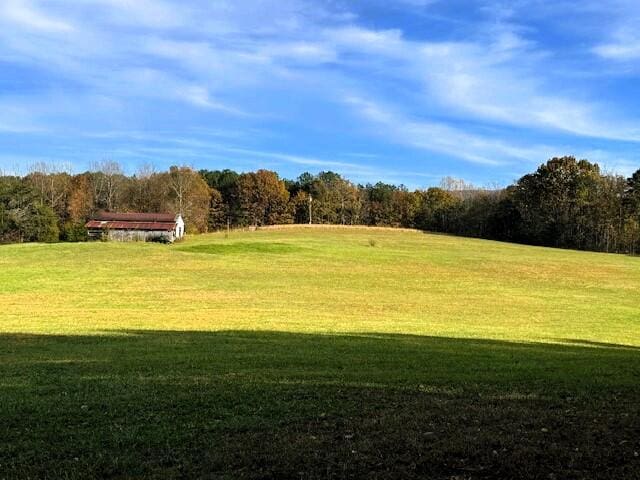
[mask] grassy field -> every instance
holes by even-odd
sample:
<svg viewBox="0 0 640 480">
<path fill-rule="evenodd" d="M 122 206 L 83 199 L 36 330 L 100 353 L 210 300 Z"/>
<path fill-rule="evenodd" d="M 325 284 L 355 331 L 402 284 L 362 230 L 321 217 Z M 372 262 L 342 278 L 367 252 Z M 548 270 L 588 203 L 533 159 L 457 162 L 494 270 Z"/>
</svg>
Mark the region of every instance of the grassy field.
<svg viewBox="0 0 640 480">
<path fill-rule="evenodd" d="M 640 258 L 539 248 L 407 231 L 295 228 L 197 236 L 175 245 L 104 243 L 0 246 L 0 478 L 455 478 L 640 478 Z"/>
</svg>

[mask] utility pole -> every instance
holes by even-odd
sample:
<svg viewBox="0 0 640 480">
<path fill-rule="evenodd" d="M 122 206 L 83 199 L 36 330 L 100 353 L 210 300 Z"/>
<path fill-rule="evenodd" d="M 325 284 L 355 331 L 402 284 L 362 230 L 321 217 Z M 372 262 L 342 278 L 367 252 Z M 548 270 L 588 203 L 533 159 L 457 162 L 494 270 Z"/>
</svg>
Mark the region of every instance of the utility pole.
<svg viewBox="0 0 640 480">
<path fill-rule="evenodd" d="M 312 222 L 312 203 L 313 199 L 311 195 L 309 195 L 308 205 L 309 211 L 309 223 L 311 226 Z"/>
</svg>

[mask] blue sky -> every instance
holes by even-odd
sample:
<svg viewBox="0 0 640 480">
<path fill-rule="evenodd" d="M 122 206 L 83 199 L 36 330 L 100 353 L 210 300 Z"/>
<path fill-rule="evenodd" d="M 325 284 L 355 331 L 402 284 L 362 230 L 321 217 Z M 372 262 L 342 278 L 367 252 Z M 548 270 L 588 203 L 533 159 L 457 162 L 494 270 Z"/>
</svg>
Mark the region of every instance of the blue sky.
<svg viewBox="0 0 640 480">
<path fill-rule="evenodd" d="M 118 160 L 130 174 L 146 164 L 162 170 L 173 164 L 213 169 L 230 168 L 242 171 L 268 167 L 291 179 L 304 171 L 334 170 L 357 182 L 386 181 L 418 187 L 436 184 L 447 174 L 481 185 L 507 184 L 552 156 L 569 154 L 599 162 L 607 170 L 627 175 L 640 167 L 640 3 L 636 0 L 576 1 L 510 0 L 1 0 L 0 5 L 0 170 L 25 172 L 32 164 L 45 161 L 78 172 L 103 159 Z"/>
</svg>

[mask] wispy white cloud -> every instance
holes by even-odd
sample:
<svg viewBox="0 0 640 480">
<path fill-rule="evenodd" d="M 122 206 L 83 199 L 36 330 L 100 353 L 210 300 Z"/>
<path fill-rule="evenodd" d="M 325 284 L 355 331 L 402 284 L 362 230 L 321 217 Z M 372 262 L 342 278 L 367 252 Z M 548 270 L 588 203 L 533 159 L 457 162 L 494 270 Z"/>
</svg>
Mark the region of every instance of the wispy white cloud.
<svg viewBox="0 0 640 480">
<path fill-rule="evenodd" d="M 227 152 L 245 157 L 249 157 L 274 160 L 292 164 L 325 169 L 333 169 L 345 173 L 356 174 L 360 175 L 365 174 L 371 174 L 379 171 L 365 164 L 327 159 L 302 155 L 238 147 L 218 142 L 214 142 L 193 138 L 170 139 L 170 143 L 178 144 L 196 149 L 201 152 L 203 150 Z"/>
<path fill-rule="evenodd" d="M 191 83 L 166 72 L 149 68 L 127 70 L 111 77 L 109 83 L 119 82 L 122 89 L 128 89 L 127 96 L 131 96 L 170 99 L 185 101 L 197 107 L 218 111 L 228 114 L 242 116 L 249 114 L 235 107 L 214 99 L 210 91 L 206 86 L 196 83 Z M 111 85 L 104 85 L 105 90 L 109 89 Z"/>
<path fill-rule="evenodd" d="M 344 100 L 346 104 L 350 105 L 359 116 L 378 125 L 377 134 L 393 142 L 431 152 L 437 152 L 478 164 L 492 166 L 497 166 L 518 160 L 530 162 L 534 162 L 549 155 L 553 150 L 545 146 L 521 147 L 485 136 L 469 133 L 442 123 L 408 118 L 370 100 L 352 96 L 347 96 Z"/>
<path fill-rule="evenodd" d="M 594 0 L 587 0 L 586 4 L 599 17 L 606 20 L 600 23 L 599 28 L 594 30 L 595 44 L 591 49 L 593 53 L 606 60 L 612 60 L 618 62 L 634 61 L 640 58 L 640 34 L 637 27 L 640 22 L 640 3 L 635 0 L 611 0 L 607 2 L 598 2 Z"/>
<path fill-rule="evenodd" d="M 86 4 L 95 7 L 102 7 L 107 18 L 114 23 L 158 29 L 174 28 L 189 24 L 194 20 L 190 17 L 194 14 L 189 8 L 187 2 L 171 3 L 164 0 L 84 0 Z"/>
<path fill-rule="evenodd" d="M 435 3 L 440 0 L 391 0 L 399 4 L 407 6 L 422 7 L 430 6 L 431 5 Z"/>
<path fill-rule="evenodd" d="M 601 57 L 618 60 L 634 60 L 640 58 L 640 41 L 632 41 L 627 42 L 609 43 L 598 45 L 592 50 Z"/>
<path fill-rule="evenodd" d="M 181 88 L 175 88 L 174 90 L 179 98 L 183 98 L 197 106 L 240 115 L 245 114 L 239 110 L 216 101 L 212 99 L 210 93 L 207 88 L 199 85 L 188 85 Z"/>
<path fill-rule="evenodd" d="M 47 130 L 45 125 L 42 125 L 41 119 L 37 118 L 31 111 L 28 106 L 16 101 L 0 100 L 0 132 L 7 133 L 41 133 Z"/>
<path fill-rule="evenodd" d="M 635 22 L 633 29 L 625 26 L 620 29 L 608 40 L 593 47 L 593 52 L 602 58 L 620 61 L 636 60 L 640 58 L 640 34 L 637 30 L 637 26 L 638 22 Z"/>
<path fill-rule="evenodd" d="M 313 18 L 306 13 L 304 0 L 252 4 L 223 1 L 205 11 L 202 4 L 195 3 L 190 6 L 173 2 L 130 2 L 123 0 L 89 0 L 93 4 L 109 10 L 111 19 L 127 18 L 145 28 L 144 19 L 164 32 L 163 36 L 102 30 L 77 33 L 67 45 L 37 44 L 22 49 L 22 54 L 33 55 L 41 61 L 54 62 L 81 81 L 83 70 L 89 84 L 109 84 L 114 76 L 131 76 L 133 72 L 148 72 L 134 79 L 134 84 L 144 83 L 145 76 L 156 68 L 152 58 L 169 59 L 187 68 L 181 76 L 190 78 L 167 80 L 176 73 L 163 72 L 161 81 L 148 83 L 157 96 L 170 90 L 161 86 L 173 82 L 176 92 L 168 97 L 179 97 L 194 105 L 235 115 L 246 109 L 221 102 L 216 91 L 221 89 L 260 88 L 266 83 L 300 74 L 306 79 L 325 75 L 324 71 L 296 71 L 310 65 L 321 66 L 328 63 L 358 68 L 356 79 L 372 74 L 382 79 L 413 83 L 421 89 L 428 106 L 436 105 L 459 117 L 471 115 L 476 118 L 506 124 L 563 131 L 571 134 L 620 140 L 640 141 L 640 132 L 633 119 L 619 118 L 609 107 L 561 95 L 540 74 L 546 52 L 521 36 L 516 27 L 504 22 L 488 26 L 483 37 L 472 41 L 443 42 L 407 40 L 400 29 L 381 30 L 359 26 L 349 21 L 327 26 L 319 21 L 331 17 L 321 10 Z M 58 22 L 23 1 L 10 0 L 7 4 L 32 23 L 55 27 Z M 274 10 L 274 19 L 281 29 L 255 39 L 254 32 L 256 17 L 252 10 L 266 7 Z M 172 30 L 183 25 L 187 31 L 199 32 L 215 18 L 217 13 L 225 22 L 207 34 L 198 34 L 195 40 L 185 40 L 183 35 L 174 35 Z M 603 46 L 601 50 L 628 56 L 636 51 L 634 47 Z M 110 71 L 114 62 L 121 65 L 120 73 Z M 101 46 L 93 50 L 85 46 L 93 43 Z M 121 42 L 113 37 L 124 34 Z M 274 22 L 263 22 L 273 27 Z"/>
<path fill-rule="evenodd" d="M 391 74 L 415 82 L 429 102 L 438 104 L 450 114 L 512 125 L 560 131 L 575 135 L 616 140 L 640 141 L 640 130 L 635 119 L 620 118 L 610 106 L 560 95 L 552 83 L 539 74 L 543 67 L 547 52 L 535 48 L 533 43 L 523 38 L 512 29 L 492 26 L 488 40 L 473 42 L 418 42 L 405 39 L 399 30 L 374 31 L 361 28 L 347 28 L 326 32 L 331 41 L 344 52 L 354 51 L 377 56 L 370 62 L 377 64 L 384 62 Z"/>
<path fill-rule="evenodd" d="M 225 151 L 251 156 L 271 159 L 283 161 L 294 164 L 321 168 L 324 169 L 335 169 L 347 173 L 369 173 L 375 170 L 366 165 L 351 162 L 347 162 L 323 159 L 312 157 L 282 153 L 231 147 L 223 147 Z"/>
<path fill-rule="evenodd" d="M 28 0 L 4 0 L 0 6 L 0 20 L 17 24 L 27 29 L 36 31 L 53 33 L 68 32 L 75 29 L 72 24 L 62 19 L 46 13 L 40 9 L 32 2 Z"/>
<path fill-rule="evenodd" d="M 167 162 L 180 163 L 186 160 L 194 162 L 204 159 L 221 161 L 219 168 L 235 167 L 260 168 L 290 165 L 316 170 L 331 170 L 347 176 L 357 181 L 386 181 L 400 183 L 402 177 L 397 170 L 384 168 L 371 162 L 378 156 L 347 153 L 336 155 L 335 159 L 280 151 L 272 149 L 246 148 L 229 142 L 241 140 L 243 138 L 227 138 L 213 141 L 205 136 L 168 136 L 161 132 L 153 133 L 143 132 L 113 131 L 94 133 L 89 136 L 101 139 L 115 140 L 117 146 L 108 152 L 117 158 L 123 156 Z M 443 176 L 429 174 L 422 172 L 404 172 L 405 174 L 417 177 L 434 179 Z M 353 157 L 356 157 L 362 161 L 353 161 Z"/>
</svg>

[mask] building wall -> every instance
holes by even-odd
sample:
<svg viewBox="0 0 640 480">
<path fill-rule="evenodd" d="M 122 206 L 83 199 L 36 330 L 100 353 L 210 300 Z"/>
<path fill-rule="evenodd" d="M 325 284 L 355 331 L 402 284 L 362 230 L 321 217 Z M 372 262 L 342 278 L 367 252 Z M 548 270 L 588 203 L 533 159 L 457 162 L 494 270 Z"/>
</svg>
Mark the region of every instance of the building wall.
<svg viewBox="0 0 640 480">
<path fill-rule="evenodd" d="M 166 231 L 154 231 L 132 230 L 109 230 L 107 234 L 108 239 L 112 241 L 149 241 L 162 238 L 166 239 L 166 241 L 173 242 L 175 238 L 174 232 Z"/>
</svg>

